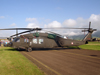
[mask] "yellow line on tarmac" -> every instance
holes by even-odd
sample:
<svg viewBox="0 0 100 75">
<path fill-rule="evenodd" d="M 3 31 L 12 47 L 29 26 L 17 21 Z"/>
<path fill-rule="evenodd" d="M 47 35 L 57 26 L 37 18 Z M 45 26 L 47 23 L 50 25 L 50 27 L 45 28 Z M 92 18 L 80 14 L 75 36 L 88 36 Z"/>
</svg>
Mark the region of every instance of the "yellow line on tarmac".
<svg viewBox="0 0 100 75">
<path fill-rule="evenodd" d="M 61 74 L 49 67 L 38 60 L 36 59 L 24 52 L 24 54 L 25 54 L 30 57 L 34 60 L 38 62 L 39 63 L 52 71 L 58 75 L 62 75 Z"/>
<path fill-rule="evenodd" d="M 93 58 L 100 59 L 100 58 L 96 57 L 89 56 L 78 54 L 73 53 L 69 52 L 57 51 L 58 52 L 66 53 L 70 54 L 83 56 L 86 57 Z"/>
</svg>

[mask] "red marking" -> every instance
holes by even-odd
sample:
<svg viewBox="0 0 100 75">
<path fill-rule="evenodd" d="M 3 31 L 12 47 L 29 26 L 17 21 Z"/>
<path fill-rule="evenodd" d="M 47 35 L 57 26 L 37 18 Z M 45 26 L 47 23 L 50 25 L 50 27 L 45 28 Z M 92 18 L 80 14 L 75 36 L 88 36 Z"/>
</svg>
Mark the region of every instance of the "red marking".
<svg viewBox="0 0 100 75">
<path fill-rule="evenodd" d="M 90 40 L 90 38 L 86 38 L 89 40 Z"/>
<path fill-rule="evenodd" d="M 27 40 L 29 39 L 25 38 L 22 34 L 21 37 L 22 37 Z"/>
</svg>

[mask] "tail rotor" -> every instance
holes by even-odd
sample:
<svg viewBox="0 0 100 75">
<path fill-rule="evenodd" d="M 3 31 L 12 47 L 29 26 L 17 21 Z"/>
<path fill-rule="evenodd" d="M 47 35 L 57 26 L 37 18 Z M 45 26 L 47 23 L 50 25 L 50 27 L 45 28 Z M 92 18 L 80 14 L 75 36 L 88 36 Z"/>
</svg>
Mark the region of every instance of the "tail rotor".
<svg viewBox="0 0 100 75">
<path fill-rule="evenodd" d="M 97 31 L 97 29 L 95 29 L 91 28 L 91 22 L 89 22 L 89 28 L 87 29 L 82 30 L 82 32 L 84 32 L 88 31 L 88 34 L 84 37 L 83 41 L 87 41 L 92 40 L 92 36 L 91 36 L 93 32 L 93 31 Z"/>
<path fill-rule="evenodd" d="M 86 32 L 87 31 L 91 33 L 94 31 L 97 31 L 97 29 L 92 29 L 91 26 L 91 22 L 89 22 L 89 28 L 86 30 L 82 30 L 82 32 Z"/>
</svg>

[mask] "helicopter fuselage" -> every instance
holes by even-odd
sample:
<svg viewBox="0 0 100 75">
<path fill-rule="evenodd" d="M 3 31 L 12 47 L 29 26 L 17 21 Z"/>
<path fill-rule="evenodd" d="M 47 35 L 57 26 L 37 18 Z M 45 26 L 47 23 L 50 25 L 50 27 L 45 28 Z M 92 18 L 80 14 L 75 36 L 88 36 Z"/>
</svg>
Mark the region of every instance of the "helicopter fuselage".
<svg viewBox="0 0 100 75">
<path fill-rule="evenodd" d="M 32 33 L 28 34 L 19 36 L 21 37 L 16 37 L 11 43 L 13 44 L 9 45 L 15 48 L 21 48 L 26 49 L 30 47 L 31 48 L 52 48 L 59 47 L 74 46 L 78 46 L 84 44 L 84 42 L 83 41 L 79 41 L 70 39 L 65 38 L 67 39 L 61 37 L 54 34 L 40 33 Z"/>
</svg>

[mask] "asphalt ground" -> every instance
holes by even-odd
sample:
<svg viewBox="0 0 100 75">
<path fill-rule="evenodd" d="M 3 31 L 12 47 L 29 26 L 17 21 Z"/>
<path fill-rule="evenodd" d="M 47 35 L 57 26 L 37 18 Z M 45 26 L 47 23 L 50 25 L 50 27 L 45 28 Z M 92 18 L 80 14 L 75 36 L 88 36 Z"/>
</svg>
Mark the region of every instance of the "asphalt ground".
<svg viewBox="0 0 100 75">
<path fill-rule="evenodd" d="M 79 49 L 60 49 L 56 50 L 57 49 L 53 50 L 37 50 L 30 52 L 20 51 L 21 53 L 22 54 L 31 61 L 35 64 L 44 72 L 48 75 L 100 75 L 100 51 L 87 50 Z"/>
</svg>

